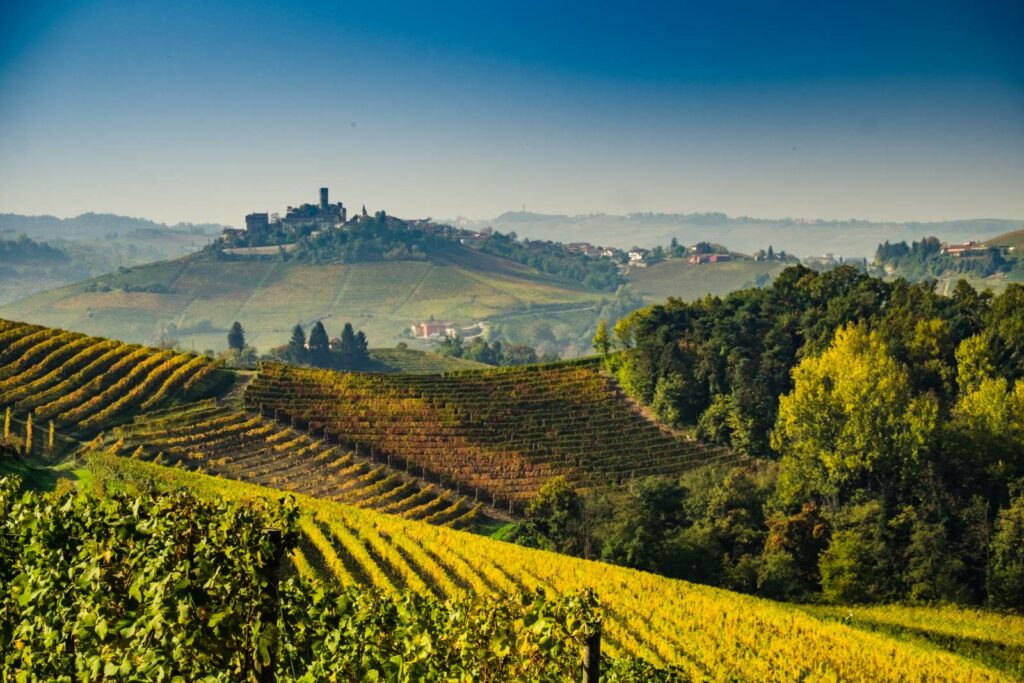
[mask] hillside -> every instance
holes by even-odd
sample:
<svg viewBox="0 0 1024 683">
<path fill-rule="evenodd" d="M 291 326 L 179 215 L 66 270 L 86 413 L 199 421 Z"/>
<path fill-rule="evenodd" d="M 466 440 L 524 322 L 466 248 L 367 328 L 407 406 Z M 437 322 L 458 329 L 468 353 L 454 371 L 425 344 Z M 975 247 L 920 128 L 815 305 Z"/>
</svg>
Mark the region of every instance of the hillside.
<svg viewBox="0 0 1024 683">
<path fill-rule="evenodd" d="M 373 585 L 390 594 L 405 588 L 440 597 L 542 588 L 556 595 L 580 588 L 594 588 L 604 610 L 602 652 L 612 656 L 633 655 L 659 665 L 674 664 L 691 680 L 744 680 L 775 681 L 814 680 L 875 681 L 1012 681 L 1014 668 L 1000 670 L 983 662 L 985 650 L 1020 652 L 1020 642 L 991 630 L 972 642 L 972 631 L 945 636 L 943 647 L 974 646 L 974 655 L 954 656 L 933 645 L 905 642 L 900 638 L 815 617 L 795 607 L 614 566 L 516 546 L 466 533 L 432 526 L 299 495 L 301 543 L 290 559 L 299 573 L 348 585 Z M 99 483 L 107 481 L 118 487 L 151 483 L 166 489 L 184 487 L 200 495 L 237 500 L 277 496 L 273 490 L 97 453 L 88 459 Z M 1024 627 L 1019 617 L 993 618 L 989 622 L 1018 631 Z"/>
<path fill-rule="evenodd" d="M 992 245 L 1005 246 L 1014 248 L 1016 252 L 1024 252 L 1024 229 L 1005 233 L 989 239 L 985 241 Z"/>
<path fill-rule="evenodd" d="M 312 264 L 274 259 L 217 260 L 212 258 L 192 258 L 150 264 L 29 297 L 0 308 L 0 314 L 93 334 L 102 334 L 133 342 L 152 342 L 173 324 L 173 335 L 185 349 L 224 349 L 226 330 L 235 319 L 243 323 L 249 343 L 263 350 L 286 342 L 293 325 L 320 320 L 336 335 L 346 321 L 365 331 L 373 346 L 389 346 L 403 339 L 410 324 L 433 316 L 465 326 L 492 315 L 553 305 L 588 307 L 600 299 L 597 293 L 506 260 L 454 246 L 444 254 L 421 260 L 364 262 L 349 264 Z"/>
<path fill-rule="evenodd" d="M 786 264 L 778 261 L 767 261 L 737 260 L 728 262 L 693 265 L 682 259 L 671 259 L 643 268 L 631 268 L 627 275 L 628 282 L 649 302 L 660 302 L 670 297 L 691 301 L 706 295 L 723 296 L 735 290 L 764 284 L 784 269 Z"/>
<path fill-rule="evenodd" d="M 144 263 L 180 257 L 200 250 L 209 240 L 212 232 L 220 226 L 182 224 L 169 226 L 144 220 L 111 215 L 86 214 L 72 219 L 60 219 L 50 216 L 22 216 L 14 214 L 0 214 L 0 305 L 40 292 Z M 49 249 L 51 253 L 40 253 L 30 262 L 16 258 L 12 250 L 3 246 L 23 246 L 28 242 Z"/>
<path fill-rule="evenodd" d="M 45 424 L 61 431 L 61 435 L 89 436 L 140 411 L 159 408 L 179 399 L 202 397 L 222 389 L 231 379 L 206 357 L 153 349 L 85 335 L 0 319 L 0 405 L 7 408 L 16 425 L 24 423 L 25 443 L 37 449 L 47 447 Z M 28 431 L 29 415 L 36 424 L 35 432 Z"/>
<path fill-rule="evenodd" d="M 638 411 L 594 361 L 434 375 L 382 375 L 323 371 L 268 363 L 244 393 L 247 407 L 306 427 L 310 432 L 323 434 L 369 452 L 432 480 L 472 492 L 475 497 L 513 508 L 534 495 L 545 482 L 559 475 L 578 487 L 602 486 L 652 474 L 677 474 L 695 466 L 733 457 L 726 451 L 705 449 L 698 443 L 676 437 Z"/>
<path fill-rule="evenodd" d="M 336 501 L 454 528 L 470 527 L 485 521 L 481 505 L 465 496 L 460 496 L 363 456 L 277 423 L 272 419 L 248 414 L 211 400 L 164 412 L 140 416 L 131 424 L 112 431 L 104 441 L 107 452 L 128 457 L 155 461 L 163 465 L 198 469 L 211 474 Z"/>
</svg>

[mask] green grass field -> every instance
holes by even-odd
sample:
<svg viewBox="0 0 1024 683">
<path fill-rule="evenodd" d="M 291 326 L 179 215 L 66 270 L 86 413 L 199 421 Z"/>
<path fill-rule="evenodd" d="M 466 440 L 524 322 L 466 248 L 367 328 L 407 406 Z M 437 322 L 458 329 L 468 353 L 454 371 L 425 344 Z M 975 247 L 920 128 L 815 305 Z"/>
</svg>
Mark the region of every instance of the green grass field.
<svg viewBox="0 0 1024 683">
<path fill-rule="evenodd" d="M 173 335 L 185 349 L 221 349 L 226 346 L 225 331 L 234 319 L 243 323 L 249 341 L 262 351 L 286 342 L 292 326 L 322 320 L 332 336 L 338 334 L 346 320 L 366 332 L 373 346 L 390 346 L 403 338 L 404 331 L 414 322 L 434 316 L 464 326 L 490 316 L 551 304 L 588 304 L 600 299 L 600 294 L 506 261 L 460 248 L 436 261 L 367 262 L 348 265 L 315 265 L 284 262 L 274 259 L 234 261 L 186 260 L 155 263 L 35 295 L 1 308 L 0 315 L 140 343 L 155 340 L 160 327 L 173 322 L 178 331 Z M 195 330 L 205 320 L 213 326 Z"/>
<path fill-rule="evenodd" d="M 722 263 L 692 265 L 682 259 L 674 259 L 643 268 L 633 268 L 627 276 L 632 285 L 650 302 L 662 301 L 670 296 L 688 300 L 694 300 L 706 295 L 722 295 L 746 286 L 752 286 L 757 277 L 764 274 L 773 277 L 783 270 L 784 264 L 777 262 L 733 261 Z"/>
</svg>

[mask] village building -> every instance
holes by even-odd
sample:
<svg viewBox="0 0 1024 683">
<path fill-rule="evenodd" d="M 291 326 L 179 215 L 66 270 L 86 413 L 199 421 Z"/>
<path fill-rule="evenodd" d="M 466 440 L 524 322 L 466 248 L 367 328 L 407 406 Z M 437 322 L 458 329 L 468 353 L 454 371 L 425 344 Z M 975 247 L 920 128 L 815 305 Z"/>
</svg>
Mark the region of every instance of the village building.
<svg viewBox="0 0 1024 683">
<path fill-rule="evenodd" d="M 453 323 L 445 321 L 421 321 L 411 326 L 412 335 L 416 338 L 423 339 L 437 339 L 457 336 L 458 331 Z"/>
</svg>

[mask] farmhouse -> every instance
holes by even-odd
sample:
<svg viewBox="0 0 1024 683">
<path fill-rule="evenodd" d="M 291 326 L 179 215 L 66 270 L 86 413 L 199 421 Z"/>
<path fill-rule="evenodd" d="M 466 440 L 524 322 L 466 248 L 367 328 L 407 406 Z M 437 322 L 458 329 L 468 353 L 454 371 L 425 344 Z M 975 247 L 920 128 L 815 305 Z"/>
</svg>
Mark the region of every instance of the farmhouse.
<svg viewBox="0 0 1024 683">
<path fill-rule="evenodd" d="M 459 333 L 453 323 L 442 321 L 432 321 L 421 321 L 411 326 L 411 330 L 414 337 L 422 339 L 436 339 L 446 337 L 454 337 Z"/>
</svg>

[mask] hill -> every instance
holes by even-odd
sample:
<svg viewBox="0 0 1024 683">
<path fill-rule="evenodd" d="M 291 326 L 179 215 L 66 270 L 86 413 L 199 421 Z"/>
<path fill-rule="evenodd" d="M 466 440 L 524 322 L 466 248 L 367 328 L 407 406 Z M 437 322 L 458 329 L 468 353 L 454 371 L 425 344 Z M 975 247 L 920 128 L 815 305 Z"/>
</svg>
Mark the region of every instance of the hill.
<svg viewBox="0 0 1024 683">
<path fill-rule="evenodd" d="M 532 308 L 548 306 L 589 307 L 601 299 L 599 293 L 504 259 L 452 245 L 446 252 L 428 259 L 318 264 L 263 258 L 224 260 L 200 257 L 153 263 L 32 296 L 0 308 L 0 314 L 94 334 L 102 334 L 133 342 L 152 342 L 173 324 L 173 334 L 184 348 L 221 350 L 226 345 L 225 334 L 232 321 L 242 321 L 249 342 L 264 350 L 286 342 L 293 325 L 320 320 L 336 335 L 346 320 L 365 332 L 374 346 L 388 346 L 402 340 L 411 323 L 433 317 L 466 326 L 493 315 L 517 311 L 530 314 Z"/>
<path fill-rule="evenodd" d="M 691 680 L 974 681 L 1009 681 L 1015 678 L 1012 668 L 1004 672 L 970 656 L 953 656 L 932 645 L 905 642 L 898 638 L 816 617 L 795 607 L 614 566 L 516 546 L 467 533 L 414 522 L 299 495 L 301 542 L 290 561 L 305 576 L 324 578 L 342 585 L 372 585 L 390 594 L 408 588 L 429 595 L 446 596 L 540 589 L 555 595 L 581 588 L 595 589 L 604 611 L 602 651 L 612 656 L 634 655 L 657 665 L 675 665 Z M 107 481 L 116 486 L 153 484 L 162 489 L 186 488 L 200 495 L 237 500 L 277 497 L 277 491 L 97 453 L 88 459 L 99 483 Z M 999 631 L 990 630 L 974 644 L 977 650 L 1005 648 Z M 979 617 L 980 622 L 1020 631 L 1020 617 Z M 969 644 L 972 633 L 961 631 L 944 639 L 951 649 Z M 1011 651 L 1020 652 L 1020 642 L 1010 638 Z"/>
<path fill-rule="evenodd" d="M 659 302 L 671 297 L 692 301 L 707 295 L 722 296 L 738 289 L 764 285 L 785 268 L 785 264 L 779 261 L 765 261 L 737 260 L 718 263 L 690 264 L 684 259 L 671 259 L 643 268 L 631 268 L 627 274 L 628 282 L 649 302 Z"/>
<path fill-rule="evenodd" d="M 220 226 L 182 224 L 168 226 L 144 220 L 111 215 L 86 214 L 73 219 L 60 219 L 50 216 L 22 216 L 14 214 L 0 214 L 0 305 L 43 291 L 143 263 L 179 257 L 199 250 L 209 241 L 211 231 Z M 24 257 L 27 245 L 37 245 L 29 262 Z"/>
<path fill-rule="evenodd" d="M 265 418 L 209 401 L 166 411 L 138 416 L 133 423 L 113 430 L 103 442 L 108 453 L 155 461 L 163 465 L 199 469 L 212 474 L 374 509 L 412 519 L 458 528 L 468 527 L 485 522 L 481 504 L 438 487 L 371 459 Z"/>
<path fill-rule="evenodd" d="M 577 487 L 595 487 L 652 474 L 677 474 L 700 464 L 732 458 L 727 452 L 706 449 L 696 442 L 677 437 L 641 414 L 593 359 L 589 361 L 432 375 L 387 375 L 331 372 L 267 363 L 245 393 L 246 405 L 265 414 L 271 414 L 373 454 L 429 479 L 472 492 L 474 497 L 508 506 L 510 511 L 521 505 L 553 477 L 562 476 Z"/>
<path fill-rule="evenodd" d="M 986 240 L 987 244 L 1011 247 L 1018 253 L 1024 252 L 1024 229 L 1002 234 L 990 239 Z"/>
<path fill-rule="evenodd" d="M 518 236 L 566 242 L 585 241 L 612 247 L 650 246 L 668 243 L 673 236 L 686 245 L 705 240 L 725 244 L 740 252 L 753 253 L 770 245 L 801 257 L 832 253 L 849 257 L 870 257 L 881 242 L 919 239 L 926 235 L 934 235 L 949 241 L 960 242 L 1020 228 L 1020 220 L 975 219 L 941 222 L 872 222 L 860 220 L 828 220 L 791 218 L 771 219 L 727 216 L 721 213 L 698 213 L 684 214 L 640 212 L 626 215 L 593 214 L 570 216 L 509 212 L 491 220 L 474 222 L 480 226 L 488 225 L 503 231 L 515 231 Z"/>
</svg>

